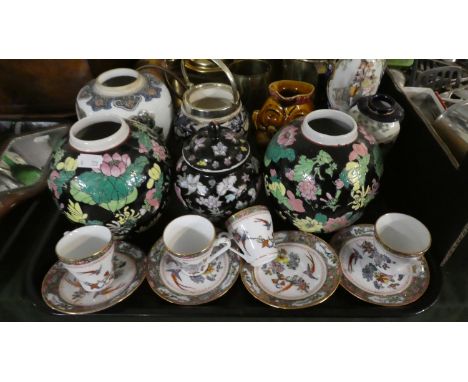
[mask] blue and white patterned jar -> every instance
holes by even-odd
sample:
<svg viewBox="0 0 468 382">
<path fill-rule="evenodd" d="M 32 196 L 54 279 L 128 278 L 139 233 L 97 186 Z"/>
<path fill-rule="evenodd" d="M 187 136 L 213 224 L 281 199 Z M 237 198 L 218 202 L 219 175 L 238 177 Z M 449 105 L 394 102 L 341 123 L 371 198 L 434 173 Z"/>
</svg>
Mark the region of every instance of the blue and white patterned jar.
<svg viewBox="0 0 468 382">
<path fill-rule="evenodd" d="M 78 94 L 76 101 L 76 112 L 79 119 L 94 114 L 114 113 L 123 118 L 136 120 L 145 124 L 152 129 L 154 133 L 160 133 L 165 141 L 169 133 L 173 118 L 173 107 L 171 95 L 166 85 L 155 76 L 147 72 L 141 72 L 126 68 L 118 68 L 104 72 L 84 86 Z"/>
</svg>

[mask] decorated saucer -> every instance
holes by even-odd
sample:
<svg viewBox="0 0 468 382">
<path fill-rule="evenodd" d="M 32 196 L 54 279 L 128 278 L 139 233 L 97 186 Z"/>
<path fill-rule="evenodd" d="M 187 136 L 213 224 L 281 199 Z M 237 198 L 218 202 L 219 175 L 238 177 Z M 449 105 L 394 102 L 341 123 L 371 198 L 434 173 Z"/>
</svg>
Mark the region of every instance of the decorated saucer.
<svg viewBox="0 0 468 382">
<path fill-rule="evenodd" d="M 239 274 L 240 262 L 238 255 L 229 250 L 212 261 L 208 266 L 207 270 L 203 274 L 195 276 L 189 276 L 182 272 L 180 266 L 170 257 L 165 248 L 162 237 L 153 246 L 148 257 L 147 270 L 147 280 L 154 292 L 162 298 L 172 303 L 183 305 L 197 305 L 206 303 L 212 301 L 221 297 L 230 289 L 237 279 Z M 236 249 L 238 249 L 237 245 L 232 240 L 232 246 Z"/>
<path fill-rule="evenodd" d="M 340 269 L 338 257 L 328 243 L 311 234 L 298 231 L 282 231 L 274 233 L 274 240 L 279 251 L 278 258 L 260 267 L 255 267 L 243 261 L 241 272 L 242 281 L 249 292 L 257 299 L 268 305 L 279 308 L 288 309 L 304 308 L 319 304 L 331 296 L 338 287 L 340 280 Z"/>
<path fill-rule="evenodd" d="M 374 242 L 374 225 L 358 224 L 341 230 L 332 238 L 331 243 L 339 255 L 342 271 L 341 285 L 349 292 L 355 296 L 369 303 L 385 306 L 400 306 L 412 303 L 421 297 L 428 287 L 430 277 L 428 264 L 423 256 L 410 261 L 402 259 L 377 251 Z"/>
<path fill-rule="evenodd" d="M 143 281 L 145 276 L 146 262 L 144 254 L 141 250 L 130 244 L 125 242 L 116 242 L 115 252 L 113 260 L 114 270 L 114 280 L 109 286 L 102 290 L 97 292 L 88 292 L 84 290 L 74 276 L 69 273 L 63 266 L 61 262 L 55 263 L 46 275 L 43 281 L 41 290 L 44 301 L 51 308 L 60 312 L 70 314 L 84 314 L 97 312 L 108 308 L 120 302 L 132 294 L 139 286 Z"/>
</svg>

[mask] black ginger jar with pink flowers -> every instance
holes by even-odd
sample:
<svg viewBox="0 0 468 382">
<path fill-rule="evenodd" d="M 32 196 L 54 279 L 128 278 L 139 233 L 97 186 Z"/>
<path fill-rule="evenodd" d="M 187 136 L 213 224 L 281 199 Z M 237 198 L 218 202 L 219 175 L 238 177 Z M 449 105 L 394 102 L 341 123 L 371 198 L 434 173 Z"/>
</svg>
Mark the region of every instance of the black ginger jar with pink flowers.
<svg viewBox="0 0 468 382">
<path fill-rule="evenodd" d="M 289 221 L 302 231 L 314 233 L 329 233 L 350 225 L 360 218 L 366 205 L 375 197 L 383 171 L 383 164 L 380 149 L 373 136 L 357 125 L 351 116 L 340 111 L 324 109 L 314 111 L 302 118 L 295 120 L 278 131 L 269 143 L 264 158 L 265 170 L 264 179 L 267 196 L 277 212 L 284 219 Z"/>
<path fill-rule="evenodd" d="M 70 221 L 83 225 L 103 225 L 109 228 L 117 239 L 150 227 L 159 217 L 166 204 L 171 178 L 170 158 L 167 150 L 157 137 L 144 125 L 134 121 L 125 120 L 114 114 L 96 114 L 81 119 L 71 127 L 68 140 L 54 150 L 49 169 L 48 186 L 58 206 Z"/>
<path fill-rule="evenodd" d="M 176 179 L 174 185 L 178 198 L 186 208 L 208 218 L 214 222 L 228 217 L 235 212 L 253 204 L 257 197 L 261 184 L 261 178 L 259 172 L 259 161 L 251 154 L 249 143 L 244 139 L 239 137 L 230 129 L 211 124 L 207 127 L 201 129 L 184 145 L 181 156 L 176 164 Z"/>
</svg>

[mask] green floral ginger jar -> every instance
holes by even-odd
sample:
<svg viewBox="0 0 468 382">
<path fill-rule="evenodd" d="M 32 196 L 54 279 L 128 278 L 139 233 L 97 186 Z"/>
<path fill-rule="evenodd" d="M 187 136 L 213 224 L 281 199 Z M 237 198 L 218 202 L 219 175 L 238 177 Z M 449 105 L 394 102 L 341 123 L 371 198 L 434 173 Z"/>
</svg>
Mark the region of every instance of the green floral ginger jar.
<svg viewBox="0 0 468 382">
<path fill-rule="evenodd" d="M 271 140 L 266 151 L 264 160 L 265 168 L 265 186 L 267 195 L 281 217 L 288 220 L 302 231 L 315 233 L 332 232 L 354 223 L 362 214 L 365 207 L 376 195 L 383 170 L 383 165 L 380 149 L 371 135 L 357 125 L 351 116 L 341 111 L 324 109 L 311 112 L 303 118 L 297 119 L 278 131 Z"/>
<path fill-rule="evenodd" d="M 96 114 L 79 120 L 70 129 L 68 141 L 55 149 L 49 168 L 48 185 L 56 202 L 67 218 L 73 222 L 84 225 L 98 224 L 107 226 L 116 238 L 122 238 L 134 232 L 142 231 L 150 226 L 156 221 L 165 205 L 171 177 L 169 157 L 168 151 L 153 133 L 144 125 L 134 121 L 125 120 L 114 114 Z"/>
</svg>

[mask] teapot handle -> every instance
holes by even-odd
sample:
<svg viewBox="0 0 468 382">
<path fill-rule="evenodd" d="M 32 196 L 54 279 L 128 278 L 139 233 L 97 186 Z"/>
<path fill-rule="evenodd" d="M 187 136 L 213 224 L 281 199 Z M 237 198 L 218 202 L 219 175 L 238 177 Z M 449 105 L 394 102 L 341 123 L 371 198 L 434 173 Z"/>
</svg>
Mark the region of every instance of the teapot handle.
<svg viewBox="0 0 468 382">
<path fill-rule="evenodd" d="M 141 66 L 136 69 L 138 71 L 149 68 L 153 68 L 161 70 L 164 73 L 165 81 L 167 85 L 170 89 L 172 93 L 176 95 L 179 99 L 182 99 L 182 97 L 174 88 L 171 82 L 167 80 L 167 74 L 168 74 L 173 77 L 176 81 L 180 83 L 184 90 L 184 92 L 188 89 L 187 85 L 188 83 L 190 87 L 190 85 L 189 81 L 186 82 L 181 78 L 173 71 L 163 66 L 155 64 L 148 64 Z"/>
<path fill-rule="evenodd" d="M 240 97 L 234 77 L 229 69 L 222 60 L 218 59 L 209 59 L 214 63 L 224 72 L 228 79 L 230 83 L 233 93 L 233 102 L 236 106 L 240 104 Z M 185 64 L 185 60 L 181 58 L 181 70 L 183 77 L 185 81 L 189 87 L 193 86 L 193 83 L 191 83 L 186 70 Z"/>
</svg>

